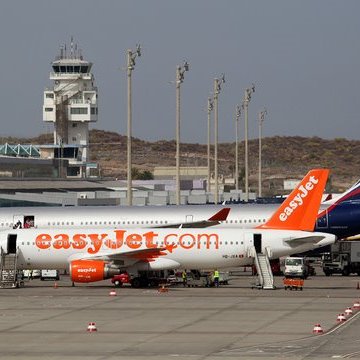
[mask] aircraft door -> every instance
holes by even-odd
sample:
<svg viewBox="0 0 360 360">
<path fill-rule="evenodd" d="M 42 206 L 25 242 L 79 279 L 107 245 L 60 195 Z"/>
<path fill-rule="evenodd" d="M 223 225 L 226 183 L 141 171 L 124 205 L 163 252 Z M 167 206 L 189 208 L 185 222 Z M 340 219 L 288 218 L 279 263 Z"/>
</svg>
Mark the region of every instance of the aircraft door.
<svg viewBox="0 0 360 360">
<path fill-rule="evenodd" d="M 14 215 L 13 218 L 13 227 L 16 228 L 23 227 L 24 215 Z M 20 225 L 21 223 L 21 227 Z"/>
<path fill-rule="evenodd" d="M 17 234 L 8 234 L 7 243 L 7 253 L 10 254 L 16 254 L 17 246 Z"/>
<path fill-rule="evenodd" d="M 193 215 L 186 215 L 186 217 L 185 222 L 188 223 L 192 223 L 193 221 Z"/>
<path fill-rule="evenodd" d="M 262 235 L 260 234 L 255 234 L 253 235 L 254 245 L 255 249 L 257 254 L 262 252 Z"/>
</svg>

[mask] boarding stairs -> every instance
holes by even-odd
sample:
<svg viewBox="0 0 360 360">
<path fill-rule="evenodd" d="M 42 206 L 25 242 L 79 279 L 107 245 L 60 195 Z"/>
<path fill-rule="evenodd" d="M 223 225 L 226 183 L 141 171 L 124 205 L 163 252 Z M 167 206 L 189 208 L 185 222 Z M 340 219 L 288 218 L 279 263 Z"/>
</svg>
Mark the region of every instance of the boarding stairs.
<svg viewBox="0 0 360 360">
<path fill-rule="evenodd" d="M 269 259 L 271 255 L 271 248 L 266 247 L 263 252 L 257 254 L 254 247 L 252 252 L 254 256 L 256 271 L 257 269 L 258 281 L 258 287 L 264 289 L 275 289 L 273 275 Z"/>
<path fill-rule="evenodd" d="M 20 274 L 17 269 L 17 260 L 18 256 L 17 252 L 7 254 L 1 247 L 0 260 L 0 288 L 12 288 L 19 287 L 21 279 Z"/>
</svg>

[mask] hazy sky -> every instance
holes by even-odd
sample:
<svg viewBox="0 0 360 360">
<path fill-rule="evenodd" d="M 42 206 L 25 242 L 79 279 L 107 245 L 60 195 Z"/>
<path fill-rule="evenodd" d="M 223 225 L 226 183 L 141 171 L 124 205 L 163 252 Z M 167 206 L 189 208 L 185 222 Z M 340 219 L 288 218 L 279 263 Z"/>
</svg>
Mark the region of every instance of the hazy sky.
<svg viewBox="0 0 360 360">
<path fill-rule="evenodd" d="M 175 139 L 175 87 L 174 82 L 176 67 L 186 59 L 191 65 L 181 89 L 182 93 L 181 110 L 182 142 L 206 142 L 207 115 L 206 110 L 207 98 L 213 90 L 213 79 L 224 72 L 227 79 L 219 98 L 219 141 L 234 141 L 234 114 L 236 104 L 241 104 L 245 88 L 254 82 L 257 88 L 249 106 L 250 137 L 257 137 L 257 113 L 265 106 L 269 112 L 263 128 L 263 136 L 284 135 L 317 136 L 327 138 L 344 137 L 352 139 L 360 139 L 360 1 L 340 0 L 262 0 L 183 0 L 179 1 L 163 0 L 95 0 L 0 0 L 0 38 L 1 42 L 0 77 L 1 135 L 31 136 L 53 130 L 42 119 L 43 90 L 53 84 L 49 81 L 50 66 L 62 44 L 69 43 L 72 35 L 82 49 L 85 59 L 93 62 L 93 71 L 99 91 L 99 121 L 90 127 L 126 133 L 126 72 L 122 69 L 126 63 L 126 50 L 140 43 L 143 48 L 142 57 L 138 59 L 133 74 L 133 136 L 150 140 Z"/>
</svg>

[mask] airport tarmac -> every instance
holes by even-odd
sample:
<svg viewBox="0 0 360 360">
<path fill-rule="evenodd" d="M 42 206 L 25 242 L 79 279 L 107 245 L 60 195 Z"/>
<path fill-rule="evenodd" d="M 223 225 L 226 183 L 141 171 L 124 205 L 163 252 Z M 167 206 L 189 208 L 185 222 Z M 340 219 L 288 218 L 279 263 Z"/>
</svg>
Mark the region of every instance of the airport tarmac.
<svg viewBox="0 0 360 360">
<path fill-rule="evenodd" d="M 108 281 L 87 285 L 83 284 L 72 287 L 68 277 L 63 277 L 54 288 L 54 281 L 42 282 L 38 279 L 27 282 L 23 289 L 0 289 L 0 359 L 133 359 L 207 359 L 211 360 L 246 359 L 301 359 L 360 358 L 360 311 L 339 326 L 336 320 L 338 315 L 360 298 L 360 290 L 356 289 L 360 277 L 354 276 L 345 277 L 339 276 L 327 277 L 319 275 L 306 280 L 303 291 L 285 291 L 282 287 L 282 277 L 276 277 L 277 290 L 265 290 L 251 289 L 252 277 L 247 273 L 239 272 L 237 277 L 232 278 L 229 285 L 218 288 L 192 288 L 174 287 L 162 294 L 155 289 L 116 288 L 117 296 L 110 296 L 109 292 L 114 289 Z M 321 324 L 325 335 L 312 335 L 314 324 Z M 91 333 L 86 330 L 90 322 L 96 322 L 97 331 Z"/>
</svg>

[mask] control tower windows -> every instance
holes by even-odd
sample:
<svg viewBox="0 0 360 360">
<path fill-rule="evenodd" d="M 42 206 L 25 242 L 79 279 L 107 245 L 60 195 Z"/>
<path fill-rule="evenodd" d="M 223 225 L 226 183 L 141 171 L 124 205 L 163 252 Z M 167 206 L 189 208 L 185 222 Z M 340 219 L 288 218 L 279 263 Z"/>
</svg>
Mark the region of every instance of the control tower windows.
<svg viewBox="0 0 360 360">
<path fill-rule="evenodd" d="M 75 115 L 82 114 L 88 114 L 88 109 L 86 108 L 71 108 L 71 114 L 77 114 Z"/>
<path fill-rule="evenodd" d="M 85 74 L 90 72 L 90 66 L 86 65 L 53 65 L 52 67 L 54 72 L 57 73 L 85 73 Z"/>
</svg>

